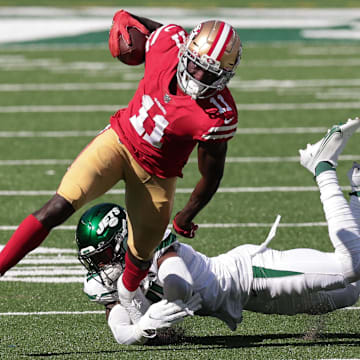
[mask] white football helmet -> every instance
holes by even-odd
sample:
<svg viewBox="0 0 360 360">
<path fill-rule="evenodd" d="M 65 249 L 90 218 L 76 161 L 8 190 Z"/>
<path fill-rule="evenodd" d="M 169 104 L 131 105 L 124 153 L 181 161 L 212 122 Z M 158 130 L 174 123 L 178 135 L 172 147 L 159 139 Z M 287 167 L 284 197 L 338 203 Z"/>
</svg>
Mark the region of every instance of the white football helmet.
<svg viewBox="0 0 360 360">
<path fill-rule="evenodd" d="M 216 20 L 210 20 L 198 24 L 192 31 L 180 49 L 179 54 L 179 62 L 177 72 L 178 83 L 183 92 L 195 99 L 200 99 L 208 97 L 223 89 L 235 73 L 236 68 L 240 61 L 242 50 L 242 45 L 238 34 L 232 26 L 222 21 Z M 206 82 L 195 79 L 189 72 L 189 62 L 193 63 L 197 66 L 210 73 Z"/>
</svg>

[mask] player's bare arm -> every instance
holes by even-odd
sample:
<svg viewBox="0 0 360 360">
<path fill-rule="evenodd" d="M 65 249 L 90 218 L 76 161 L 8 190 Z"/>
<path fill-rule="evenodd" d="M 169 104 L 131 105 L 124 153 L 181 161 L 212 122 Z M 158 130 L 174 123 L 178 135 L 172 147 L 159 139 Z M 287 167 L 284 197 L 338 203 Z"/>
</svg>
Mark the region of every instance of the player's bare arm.
<svg viewBox="0 0 360 360">
<path fill-rule="evenodd" d="M 133 14 L 130 15 L 137 20 L 142 24 L 151 32 L 155 31 L 155 30 L 163 25 L 164 24 L 160 23 L 148 18 L 137 16 Z"/>
<path fill-rule="evenodd" d="M 192 221 L 197 214 L 201 211 L 214 195 L 218 188 L 223 175 L 227 148 L 227 143 L 213 143 L 199 142 L 198 147 L 198 166 L 201 176 L 202 176 L 194 189 L 188 202 L 185 206 L 176 216 L 176 225 L 182 229 L 186 229 L 190 231 L 192 227 Z"/>
</svg>

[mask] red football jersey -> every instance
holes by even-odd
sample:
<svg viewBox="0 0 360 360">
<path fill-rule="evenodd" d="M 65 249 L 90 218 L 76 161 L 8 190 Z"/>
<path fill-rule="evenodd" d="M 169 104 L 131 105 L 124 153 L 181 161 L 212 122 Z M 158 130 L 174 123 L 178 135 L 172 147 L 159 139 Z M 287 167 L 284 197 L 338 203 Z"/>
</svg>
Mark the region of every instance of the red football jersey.
<svg viewBox="0 0 360 360">
<path fill-rule="evenodd" d="M 230 92 L 227 88 L 206 99 L 193 100 L 190 96 L 174 95 L 169 92 L 169 84 L 177 72 L 179 46 L 185 41 L 187 34 L 182 27 L 175 25 L 167 25 L 161 27 L 152 33 L 146 44 L 146 55 L 144 75 L 133 98 L 127 108 L 119 110 L 110 120 L 111 125 L 118 135 L 120 140 L 128 149 L 139 164 L 148 172 L 162 178 L 182 176 L 182 170 L 197 142 L 216 142 L 227 141 L 235 135 L 237 124 L 237 112 L 235 103 Z"/>
</svg>

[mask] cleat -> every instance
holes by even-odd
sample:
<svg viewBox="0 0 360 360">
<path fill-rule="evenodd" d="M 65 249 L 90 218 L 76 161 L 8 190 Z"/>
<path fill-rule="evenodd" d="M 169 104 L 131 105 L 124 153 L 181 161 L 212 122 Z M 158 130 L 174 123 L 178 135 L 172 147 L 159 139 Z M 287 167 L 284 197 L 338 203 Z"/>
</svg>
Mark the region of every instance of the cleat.
<svg viewBox="0 0 360 360">
<path fill-rule="evenodd" d="M 345 124 L 333 126 L 328 132 L 325 137 L 313 145 L 307 144 L 306 149 L 299 149 L 300 157 L 300 164 L 306 168 L 315 176 L 315 170 L 317 165 L 321 162 L 328 162 L 335 168 L 337 165 L 337 161 L 339 156 L 343 150 L 348 140 L 351 136 L 360 126 L 360 121 L 359 117 L 354 119 L 349 119 Z"/>
<path fill-rule="evenodd" d="M 347 175 L 350 181 L 351 187 L 352 192 L 360 192 L 360 164 L 356 162 L 354 162 L 351 169 L 347 172 Z"/>
</svg>

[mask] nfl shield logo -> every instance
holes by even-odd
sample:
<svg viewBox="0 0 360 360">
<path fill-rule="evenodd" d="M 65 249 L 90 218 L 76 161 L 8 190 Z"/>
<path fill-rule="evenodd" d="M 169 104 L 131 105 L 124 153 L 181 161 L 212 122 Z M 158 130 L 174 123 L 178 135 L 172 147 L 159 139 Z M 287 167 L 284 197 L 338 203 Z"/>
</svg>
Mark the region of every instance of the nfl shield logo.
<svg viewBox="0 0 360 360">
<path fill-rule="evenodd" d="M 164 98 L 165 103 L 169 103 L 171 99 L 171 98 L 167 93 L 166 95 L 165 93 Z"/>
</svg>

